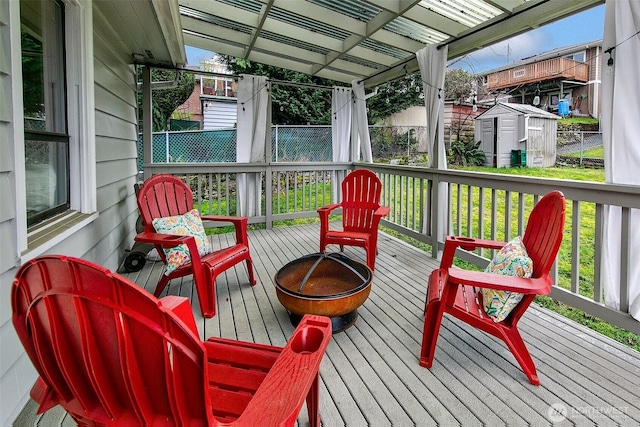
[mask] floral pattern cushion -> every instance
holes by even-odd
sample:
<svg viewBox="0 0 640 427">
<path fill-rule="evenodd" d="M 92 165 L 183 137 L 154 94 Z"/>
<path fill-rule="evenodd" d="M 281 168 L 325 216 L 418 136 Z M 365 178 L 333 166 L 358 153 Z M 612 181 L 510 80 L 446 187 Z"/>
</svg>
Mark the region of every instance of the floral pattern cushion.
<svg viewBox="0 0 640 427">
<path fill-rule="evenodd" d="M 182 215 L 167 217 L 157 218 L 152 221 L 153 226 L 157 233 L 184 236 L 194 236 L 198 249 L 199 254 L 202 256 L 212 252 L 212 247 L 206 235 L 200 215 L 198 211 L 194 209 Z M 190 262 L 191 258 L 188 248 L 186 244 L 182 244 L 174 247 L 163 249 L 167 263 L 165 275 L 168 275 L 179 267 Z"/>
<path fill-rule="evenodd" d="M 520 237 L 518 236 L 506 244 L 495 256 L 486 268 L 484 272 L 527 278 L 531 277 L 533 272 L 533 262 L 528 255 L 525 247 Z M 514 292 L 482 288 L 481 290 L 485 312 L 497 323 L 505 319 L 516 305 L 521 301 L 524 295 L 520 293 Z"/>
</svg>

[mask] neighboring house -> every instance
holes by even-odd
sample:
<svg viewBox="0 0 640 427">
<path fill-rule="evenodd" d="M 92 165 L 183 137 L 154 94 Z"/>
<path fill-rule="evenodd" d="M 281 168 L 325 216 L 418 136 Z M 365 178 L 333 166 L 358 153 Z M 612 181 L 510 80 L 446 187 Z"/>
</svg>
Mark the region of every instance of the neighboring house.
<svg viewBox="0 0 640 427">
<path fill-rule="evenodd" d="M 208 73 L 196 74 L 196 83 L 192 93 L 186 101 L 175 110 L 179 116 L 189 120 L 200 122 L 200 129 L 207 130 L 233 128 L 237 122 L 237 82 L 226 70 L 221 64 L 212 60 L 203 62 L 201 66 L 206 70 L 213 69 Z"/>
<path fill-rule="evenodd" d="M 567 100 L 571 114 L 575 116 L 590 116 L 599 119 L 601 110 L 602 40 L 557 49 L 539 54 L 501 67 L 486 71 L 481 74 L 484 84 L 484 89 L 495 97 L 505 94 L 511 95 L 508 102 L 533 105 L 550 112 L 557 112 L 559 101 Z"/>
<path fill-rule="evenodd" d="M 203 106 L 201 98 L 202 90 L 202 80 L 200 75 L 196 74 L 195 77 L 195 85 L 193 90 L 188 99 L 183 104 L 176 108 L 174 115 L 178 116 L 182 119 L 199 122 L 199 129 L 204 128 L 202 127 L 204 117 L 203 112 Z"/>
<path fill-rule="evenodd" d="M 83 258 L 115 271 L 133 240 L 138 215 L 134 189 L 137 177 L 137 77 L 134 61 L 151 62 L 168 66 L 182 66 L 185 61 L 184 46 L 178 12 L 172 2 L 130 1 L 113 2 L 84 0 L 64 1 L 4 1 L 0 2 L 0 156 L 0 241 L 2 246 L 0 260 L 0 334 L 2 345 L 0 364 L 0 425 L 10 425 L 29 399 L 29 390 L 38 375 L 17 337 L 11 321 L 10 287 L 18 267 L 36 256 L 46 254 L 62 254 Z"/>
<path fill-rule="evenodd" d="M 559 117 L 541 109 L 525 104 L 499 103 L 482 114 L 475 119 L 475 130 L 476 140 L 480 141 L 480 148 L 485 154 L 485 165 L 495 167 L 523 166 L 536 167 L 549 167 L 555 164 L 556 155 L 557 121 Z"/>
</svg>

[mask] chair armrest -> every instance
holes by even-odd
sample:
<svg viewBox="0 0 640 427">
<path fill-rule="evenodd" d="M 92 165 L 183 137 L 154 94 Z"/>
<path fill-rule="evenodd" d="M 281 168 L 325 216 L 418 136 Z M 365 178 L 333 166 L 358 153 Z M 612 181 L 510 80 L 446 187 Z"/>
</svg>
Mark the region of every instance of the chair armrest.
<svg viewBox="0 0 640 427">
<path fill-rule="evenodd" d="M 247 217 L 239 216 L 232 216 L 210 215 L 205 215 L 201 217 L 203 223 L 208 221 L 219 222 L 225 222 L 230 223 L 235 227 L 236 239 L 237 244 L 244 244 L 248 246 L 247 226 L 248 222 Z M 206 228 L 213 228 L 211 227 L 205 227 Z"/>
<path fill-rule="evenodd" d="M 337 204 L 333 204 L 327 205 L 317 209 L 317 211 L 319 214 L 323 214 L 328 215 L 329 213 L 330 212 L 342 206 L 338 202 Z"/>
<path fill-rule="evenodd" d="M 186 244 L 188 248 L 193 268 L 193 273 L 197 283 L 204 283 L 205 278 L 205 274 L 202 267 L 202 263 L 195 239 L 193 236 L 183 236 L 167 234 L 154 233 L 145 231 L 135 236 L 134 240 L 143 243 L 151 243 L 162 248 L 169 248 L 177 246 L 181 244 Z M 163 262 L 165 262 L 163 257 Z"/>
<path fill-rule="evenodd" d="M 448 283 L 466 285 L 484 288 L 528 294 L 545 295 L 550 293 L 552 283 L 550 275 L 545 275 L 539 278 L 523 278 L 483 272 L 472 271 L 454 268 L 448 268 Z"/>
<path fill-rule="evenodd" d="M 181 321 L 197 336 L 200 336 L 194 319 L 193 311 L 188 298 L 170 295 L 159 299 L 158 305 L 171 311 L 178 316 Z"/>
<path fill-rule="evenodd" d="M 149 243 L 158 245 L 169 248 L 177 246 L 181 244 L 186 244 L 189 239 L 194 240 L 192 236 L 183 236 L 168 234 L 164 234 L 149 232 L 143 232 L 136 235 L 134 239 L 135 241 L 143 243 Z"/>
<path fill-rule="evenodd" d="M 234 424 L 239 426 L 260 424 L 269 426 L 294 425 L 301 408 L 305 401 L 309 390 L 317 379 L 321 361 L 331 338 L 331 320 L 325 316 L 305 315 L 243 413 Z"/>
<path fill-rule="evenodd" d="M 447 236 L 445 242 L 440 268 L 447 269 L 453 265 L 453 259 L 455 256 L 456 249 L 459 248 L 468 251 L 472 251 L 477 248 L 494 249 L 498 250 L 505 246 L 507 242 L 471 238 L 459 236 Z"/>
<path fill-rule="evenodd" d="M 387 206 L 381 206 L 374 212 L 374 216 L 376 216 L 380 218 L 385 217 L 390 212 L 390 208 Z"/>
</svg>

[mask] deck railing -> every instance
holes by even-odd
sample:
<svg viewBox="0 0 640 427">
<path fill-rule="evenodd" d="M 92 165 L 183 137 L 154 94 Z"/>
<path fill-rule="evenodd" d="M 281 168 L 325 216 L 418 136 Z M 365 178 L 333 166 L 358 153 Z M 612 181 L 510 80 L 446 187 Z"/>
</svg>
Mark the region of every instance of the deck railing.
<svg viewBox="0 0 640 427">
<path fill-rule="evenodd" d="M 487 76 L 487 90 L 491 91 L 513 86 L 554 79 L 568 79 L 583 82 L 588 82 L 588 65 L 583 63 L 564 58 L 558 57 L 535 63 L 515 67 L 494 73 Z"/>
<path fill-rule="evenodd" d="M 563 242 L 554 270 L 556 280 L 550 297 L 638 334 L 640 326 L 628 313 L 628 274 L 621 274 L 620 292 L 621 304 L 620 311 L 605 307 L 601 271 L 602 242 L 605 205 L 617 206 L 622 209 L 620 270 L 626 272 L 634 259 L 634 254 L 629 254 L 630 209 L 640 209 L 640 187 L 579 181 L 524 177 L 498 174 L 379 164 L 317 163 L 223 164 L 181 163 L 145 165 L 145 173 L 171 173 L 182 176 L 190 182 L 196 198 L 196 205 L 203 213 L 236 215 L 236 178 L 239 173 L 261 173 L 262 213 L 249 218 L 249 223 L 263 223 L 270 229 L 275 221 L 317 216 L 316 209 L 333 201 L 331 187 L 339 180 L 340 174 L 351 169 L 365 167 L 377 173 L 383 182 L 382 203 L 391 208 L 382 225 L 431 246 L 432 256 L 437 257 L 445 234 L 452 234 L 501 240 L 508 240 L 523 233 L 529 212 L 540 197 L 552 190 L 562 190 L 567 200 L 567 220 Z M 460 253 L 462 259 L 484 268 L 492 253 Z"/>
</svg>

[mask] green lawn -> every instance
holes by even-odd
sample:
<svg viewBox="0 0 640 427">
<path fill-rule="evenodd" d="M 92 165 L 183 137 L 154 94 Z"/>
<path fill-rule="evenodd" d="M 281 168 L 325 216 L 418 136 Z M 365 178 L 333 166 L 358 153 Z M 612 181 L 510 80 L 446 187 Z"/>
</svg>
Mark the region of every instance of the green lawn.
<svg viewBox="0 0 640 427">
<path fill-rule="evenodd" d="M 588 149 L 583 151 L 582 153 L 582 157 L 584 158 L 603 159 L 604 157 L 604 147 L 595 147 L 597 148 Z M 576 153 L 572 153 L 565 155 L 568 157 L 581 157 L 581 153 L 579 152 L 574 152 Z"/>
</svg>

